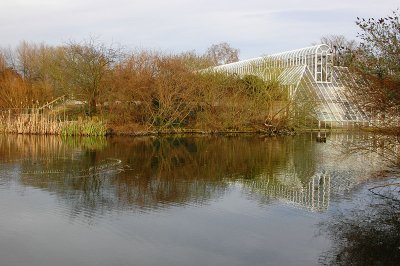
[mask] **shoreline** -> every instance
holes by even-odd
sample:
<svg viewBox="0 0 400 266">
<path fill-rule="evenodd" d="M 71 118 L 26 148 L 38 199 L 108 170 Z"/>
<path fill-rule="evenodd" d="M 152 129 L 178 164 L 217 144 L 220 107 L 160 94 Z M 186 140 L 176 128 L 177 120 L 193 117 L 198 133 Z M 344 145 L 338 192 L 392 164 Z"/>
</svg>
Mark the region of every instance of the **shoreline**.
<svg viewBox="0 0 400 266">
<path fill-rule="evenodd" d="M 9 135 L 19 135 L 50 136 L 79 137 L 116 137 L 120 136 L 125 137 L 156 136 L 181 135 L 217 136 L 242 135 L 256 135 L 272 137 L 285 136 L 294 136 L 299 134 L 312 133 L 351 132 L 367 132 L 374 133 L 389 134 L 389 132 L 378 130 L 371 130 L 367 128 L 358 128 L 356 129 L 352 128 L 324 129 L 313 128 L 307 129 L 294 129 L 282 128 L 284 129 L 268 130 L 208 130 L 186 129 L 158 130 L 148 130 L 126 131 L 119 131 L 109 130 L 103 135 L 79 134 L 73 135 L 69 135 L 49 133 L 20 133 L 0 131 L 0 134 Z"/>
</svg>

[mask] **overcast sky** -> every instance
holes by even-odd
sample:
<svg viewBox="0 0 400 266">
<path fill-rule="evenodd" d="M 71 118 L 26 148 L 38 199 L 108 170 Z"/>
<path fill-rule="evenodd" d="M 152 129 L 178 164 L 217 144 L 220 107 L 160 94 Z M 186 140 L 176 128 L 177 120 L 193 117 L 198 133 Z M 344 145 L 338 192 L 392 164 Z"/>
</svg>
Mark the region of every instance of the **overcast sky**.
<svg viewBox="0 0 400 266">
<path fill-rule="evenodd" d="M 22 40 L 33 42 L 44 42 L 48 44 L 61 44 L 69 40 L 79 41 L 92 36 L 97 36 L 102 41 L 108 43 L 118 43 L 130 49 L 145 48 L 174 52 L 194 50 L 201 54 L 212 44 L 224 41 L 241 50 L 241 59 L 244 59 L 307 46 L 318 40 L 320 36 L 328 34 L 342 34 L 349 38 L 355 38 L 358 30 L 354 22 L 357 17 L 378 17 L 387 15 L 400 6 L 398 0 L 245 0 L 46 0 L 0 0 L 0 47 L 16 46 Z"/>
</svg>

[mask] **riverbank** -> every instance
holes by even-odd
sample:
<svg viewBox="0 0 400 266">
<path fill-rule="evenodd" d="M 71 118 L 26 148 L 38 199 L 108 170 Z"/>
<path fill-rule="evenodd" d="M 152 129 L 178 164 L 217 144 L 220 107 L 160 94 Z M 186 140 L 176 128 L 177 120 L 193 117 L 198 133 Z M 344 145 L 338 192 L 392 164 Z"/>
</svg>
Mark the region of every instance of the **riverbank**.
<svg viewBox="0 0 400 266">
<path fill-rule="evenodd" d="M 12 118 L 6 117 L 0 118 L 0 133 L 35 135 L 51 135 L 74 136 L 148 136 L 171 135 L 220 135 L 243 134 L 258 134 L 266 136 L 278 136 L 295 135 L 300 133 L 315 132 L 325 133 L 330 132 L 357 131 L 362 131 L 372 133 L 399 135 L 400 128 L 358 127 L 318 128 L 314 126 L 298 128 L 283 126 L 279 122 L 277 125 L 261 126 L 251 125 L 244 127 L 225 128 L 221 127 L 207 128 L 176 127 L 166 128 L 158 128 L 154 126 L 147 126 L 136 124 L 120 124 L 110 123 L 106 120 L 99 117 L 79 117 L 74 120 L 68 120 L 68 117 L 33 114 L 26 114 Z"/>
<path fill-rule="evenodd" d="M 298 128 L 278 126 L 260 127 L 252 127 L 228 129 L 215 129 L 177 128 L 168 128 L 158 129 L 153 127 L 121 125 L 110 125 L 102 119 L 96 117 L 92 118 L 80 118 L 75 121 L 63 121 L 59 117 L 58 119 L 40 118 L 28 117 L 30 118 L 20 118 L 6 122 L 0 120 L 0 133 L 11 134 L 36 135 L 50 135 L 73 136 L 150 136 L 173 135 L 227 135 L 256 134 L 266 136 L 289 136 L 303 133 L 318 132 L 322 133 L 335 132 L 360 131 L 375 133 L 395 134 L 397 132 L 394 129 L 387 131 L 377 128 L 363 128 L 359 127 L 355 128 L 320 128 L 308 127 Z"/>
<path fill-rule="evenodd" d="M 196 128 L 189 125 L 178 127 L 160 127 L 149 125 L 127 123 L 123 124 L 119 123 L 111 123 L 106 119 L 97 116 L 91 117 L 84 117 L 80 116 L 72 118 L 67 115 L 57 115 L 41 114 L 36 112 L 28 114 L 18 114 L 14 116 L 9 115 L 0 117 L 0 132 L 11 134 L 38 135 L 86 136 L 138 136 L 175 135 L 179 134 L 192 135 L 213 135 L 217 134 L 221 135 L 238 134 L 259 134 L 271 136 L 286 135 L 292 135 L 296 134 L 296 130 L 279 124 L 267 126 L 263 124 L 260 126 L 250 124 L 247 126 L 237 127 L 229 126 L 200 126 Z"/>
<path fill-rule="evenodd" d="M 296 130 L 287 128 L 276 129 L 262 130 L 249 129 L 237 130 L 203 130 L 193 129 L 175 128 L 177 129 L 159 130 L 152 130 L 144 131 L 146 130 L 132 131 L 116 131 L 112 130 L 107 133 L 107 135 L 116 136 L 145 136 L 168 135 L 214 135 L 251 134 L 257 134 L 271 136 L 277 136 L 281 135 L 283 136 L 294 135 L 298 134 Z"/>
<path fill-rule="evenodd" d="M 234 135 L 257 134 L 265 136 L 293 136 L 300 132 L 296 130 L 287 128 L 273 129 L 262 130 L 258 129 L 226 130 L 206 130 L 192 129 L 178 128 L 159 130 L 146 130 L 124 131 L 119 131 L 112 128 L 107 128 L 103 125 L 93 124 L 87 125 L 70 122 L 54 127 L 56 130 L 34 131 L 29 131 L 28 129 L 22 130 L 16 130 L 8 131 L 6 127 L 0 125 L 0 133 L 7 134 L 36 135 L 50 135 L 73 136 L 133 136 L 131 137 L 140 136 L 150 136 L 173 135 Z"/>
</svg>

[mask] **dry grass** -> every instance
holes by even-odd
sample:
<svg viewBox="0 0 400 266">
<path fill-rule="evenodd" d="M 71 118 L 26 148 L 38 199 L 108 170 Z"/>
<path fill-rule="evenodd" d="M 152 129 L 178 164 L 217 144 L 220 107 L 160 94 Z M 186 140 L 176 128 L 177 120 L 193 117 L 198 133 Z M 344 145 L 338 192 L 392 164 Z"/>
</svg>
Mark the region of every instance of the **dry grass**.
<svg viewBox="0 0 400 266">
<path fill-rule="evenodd" d="M 79 136 L 102 136 L 106 135 L 106 127 L 103 121 L 95 119 L 80 119 L 76 121 L 68 121 L 59 116 L 55 116 L 43 114 L 36 113 L 32 114 L 19 114 L 15 116 L 0 116 L 0 132 L 19 134 L 29 134 L 52 135 Z"/>
</svg>

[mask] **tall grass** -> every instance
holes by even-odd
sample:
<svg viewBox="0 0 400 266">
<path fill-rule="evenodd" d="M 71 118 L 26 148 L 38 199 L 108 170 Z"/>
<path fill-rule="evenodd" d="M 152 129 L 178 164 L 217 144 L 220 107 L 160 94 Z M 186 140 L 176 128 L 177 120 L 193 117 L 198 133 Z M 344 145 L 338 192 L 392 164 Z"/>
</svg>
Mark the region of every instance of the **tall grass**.
<svg viewBox="0 0 400 266">
<path fill-rule="evenodd" d="M 100 120 L 96 119 L 85 119 L 83 120 L 73 121 L 69 121 L 64 123 L 61 128 L 60 135 L 65 136 L 105 136 L 107 133 L 106 127 L 104 122 Z"/>
<path fill-rule="evenodd" d="M 53 135 L 74 136 L 105 136 L 107 132 L 105 122 L 96 118 L 91 118 L 79 119 L 76 121 L 65 121 L 62 117 L 35 113 L 33 114 L 20 114 L 10 117 L 0 116 L 0 132 L 6 133 L 27 134 Z"/>
</svg>

